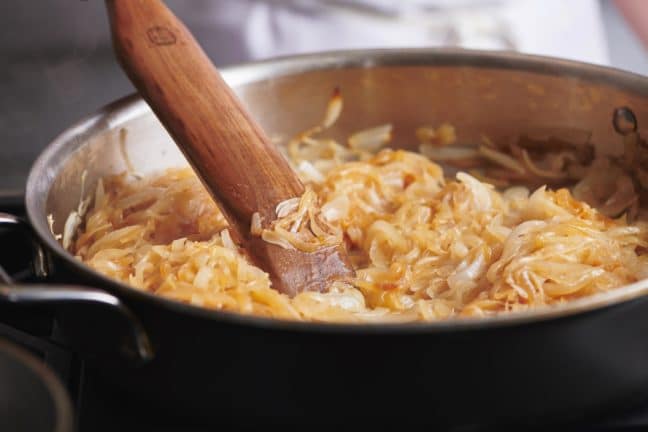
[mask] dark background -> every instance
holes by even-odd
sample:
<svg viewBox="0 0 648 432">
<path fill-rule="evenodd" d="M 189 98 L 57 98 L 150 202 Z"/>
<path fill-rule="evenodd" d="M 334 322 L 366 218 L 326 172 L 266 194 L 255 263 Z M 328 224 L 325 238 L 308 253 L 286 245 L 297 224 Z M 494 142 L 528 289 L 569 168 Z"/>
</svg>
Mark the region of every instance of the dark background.
<svg viewBox="0 0 648 432">
<path fill-rule="evenodd" d="M 109 36 L 108 20 L 103 1 L 93 0 L 0 0 L 0 114 L 0 195 L 21 193 L 29 168 L 40 151 L 59 133 L 76 121 L 108 103 L 135 90 L 120 69 L 113 56 Z M 166 2 L 189 27 L 212 59 L 222 65 L 238 63 L 248 58 L 247 54 L 237 41 L 232 39 L 233 32 L 221 25 L 213 26 L 213 19 L 194 12 L 207 10 L 218 0 L 170 0 Z"/>
</svg>

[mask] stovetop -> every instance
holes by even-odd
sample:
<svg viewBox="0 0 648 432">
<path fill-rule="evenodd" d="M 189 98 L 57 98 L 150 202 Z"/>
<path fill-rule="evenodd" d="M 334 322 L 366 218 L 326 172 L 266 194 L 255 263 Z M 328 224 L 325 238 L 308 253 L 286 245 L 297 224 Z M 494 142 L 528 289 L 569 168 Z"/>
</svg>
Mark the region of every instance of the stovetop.
<svg viewBox="0 0 648 432">
<path fill-rule="evenodd" d="M 83 361 L 77 353 L 67 345 L 58 327 L 55 315 L 49 311 L 30 308 L 23 309 L 0 304 L 0 338 L 6 339 L 26 349 L 46 364 L 58 376 L 65 387 L 73 404 L 78 432 L 107 432 L 136 430 L 140 432 L 200 432 L 208 429 L 190 425 L 183 421 L 172 420 L 160 413 L 146 409 L 131 401 L 108 383 L 102 380 L 92 366 Z M 31 255 L 29 242 L 20 233 L 0 231 L 0 244 L 13 246 L 0 248 L 0 266 L 17 282 L 36 281 L 30 271 L 25 269 Z M 629 407 L 626 414 L 594 423 L 584 421 L 582 425 L 570 427 L 569 431 L 595 431 L 642 430 L 648 428 L 648 401 L 637 407 Z M 0 198 L 0 211 L 25 216 L 21 197 L 16 195 L 12 197 L 4 196 Z M 73 281 L 72 275 L 58 275 L 67 282 Z M 236 429 L 229 424 L 226 430 Z"/>
</svg>

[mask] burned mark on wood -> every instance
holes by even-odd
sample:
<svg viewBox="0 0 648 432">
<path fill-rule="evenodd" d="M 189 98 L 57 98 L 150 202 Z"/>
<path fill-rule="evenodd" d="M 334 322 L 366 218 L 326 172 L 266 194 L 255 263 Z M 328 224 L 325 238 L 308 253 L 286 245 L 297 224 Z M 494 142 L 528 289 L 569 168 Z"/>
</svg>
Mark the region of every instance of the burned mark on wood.
<svg viewBox="0 0 648 432">
<path fill-rule="evenodd" d="M 177 40 L 175 35 L 169 28 L 162 26 L 154 26 L 147 29 L 147 34 L 150 41 L 154 44 L 159 46 L 170 45 L 174 45 Z"/>
</svg>

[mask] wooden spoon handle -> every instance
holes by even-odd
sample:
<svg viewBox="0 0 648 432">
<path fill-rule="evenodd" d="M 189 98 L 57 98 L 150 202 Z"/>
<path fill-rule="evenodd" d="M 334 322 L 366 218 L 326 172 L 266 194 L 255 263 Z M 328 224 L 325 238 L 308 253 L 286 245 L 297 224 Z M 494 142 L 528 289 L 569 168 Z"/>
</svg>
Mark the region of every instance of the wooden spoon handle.
<svg viewBox="0 0 648 432">
<path fill-rule="evenodd" d="M 115 52 L 125 71 L 166 128 L 217 202 L 240 240 L 248 237 L 252 213 L 259 212 L 265 226 L 275 220 L 275 207 L 281 201 L 303 195 L 304 186 L 275 146 L 269 140 L 226 83 L 189 31 L 160 0 L 106 0 L 109 12 Z"/>
<path fill-rule="evenodd" d="M 284 248 L 250 235 L 251 216 L 259 211 L 263 228 L 268 227 L 276 218 L 275 208 L 281 201 L 300 196 L 305 192 L 303 186 L 284 158 L 246 111 L 187 29 L 160 0 L 106 0 L 110 18 L 114 49 L 126 73 L 169 132 L 222 210 L 232 229 L 232 233 L 251 258 L 270 274 L 274 287 L 285 294 L 293 295 L 304 290 L 324 291 L 331 281 L 349 277 L 353 271 L 343 244 L 324 247 L 313 253 Z"/>
</svg>

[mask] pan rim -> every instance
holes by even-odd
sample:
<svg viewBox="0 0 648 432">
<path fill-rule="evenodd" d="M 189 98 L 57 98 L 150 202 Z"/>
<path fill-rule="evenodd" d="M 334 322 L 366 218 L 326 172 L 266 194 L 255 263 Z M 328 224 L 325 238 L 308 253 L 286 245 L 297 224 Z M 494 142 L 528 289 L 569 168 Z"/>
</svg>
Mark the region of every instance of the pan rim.
<svg viewBox="0 0 648 432">
<path fill-rule="evenodd" d="M 59 377 L 45 364 L 40 362 L 30 353 L 20 346 L 5 338 L 0 338 L 0 351 L 20 364 L 31 373 L 37 377 L 47 392 L 53 406 L 55 417 L 53 432 L 70 432 L 74 430 L 74 414 L 72 404 L 68 394 Z"/>
</svg>

